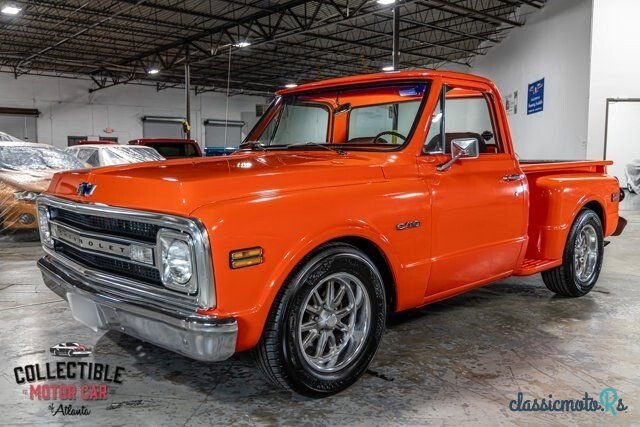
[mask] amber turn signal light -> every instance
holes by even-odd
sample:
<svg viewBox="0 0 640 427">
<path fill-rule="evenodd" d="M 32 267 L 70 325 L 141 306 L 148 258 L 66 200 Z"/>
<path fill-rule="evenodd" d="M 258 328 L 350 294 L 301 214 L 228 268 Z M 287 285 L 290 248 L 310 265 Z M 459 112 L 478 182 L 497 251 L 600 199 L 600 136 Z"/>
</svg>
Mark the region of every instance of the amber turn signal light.
<svg viewBox="0 0 640 427">
<path fill-rule="evenodd" d="M 263 262 L 263 250 L 259 247 L 251 248 L 234 251 L 230 253 L 230 265 L 232 269 L 235 269 L 260 264 Z"/>
</svg>

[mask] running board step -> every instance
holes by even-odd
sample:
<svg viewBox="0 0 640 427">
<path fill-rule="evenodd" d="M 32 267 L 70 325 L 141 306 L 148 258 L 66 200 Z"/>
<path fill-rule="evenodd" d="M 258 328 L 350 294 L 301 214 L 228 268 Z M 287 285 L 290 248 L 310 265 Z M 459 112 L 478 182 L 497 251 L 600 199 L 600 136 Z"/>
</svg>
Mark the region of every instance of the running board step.
<svg viewBox="0 0 640 427">
<path fill-rule="evenodd" d="M 561 265 L 563 260 L 532 259 L 524 259 L 522 264 L 519 269 L 512 274 L 519 276 L 523 276 L 535 274 Z"/>
</svg>

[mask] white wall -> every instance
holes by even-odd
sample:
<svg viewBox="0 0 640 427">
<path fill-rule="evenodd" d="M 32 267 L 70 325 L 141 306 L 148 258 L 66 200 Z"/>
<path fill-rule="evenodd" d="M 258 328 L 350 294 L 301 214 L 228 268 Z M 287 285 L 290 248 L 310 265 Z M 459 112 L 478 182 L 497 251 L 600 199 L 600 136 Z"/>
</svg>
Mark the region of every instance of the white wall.
<svg viewBox="0 0 640 427">
<path fill-rule="evenodd" d="M 503 96 L 518 90 L 518 113 L 509 117 L 516 151 L 524 159 L 584 159 L 586 155 L 589 88 L 589 74 L 591 27 L 591 0 L 549 0 L 542 10 L 526 7 L 520 9 L 526 20 L 526 26 L 511 30 L 509 36 L 500 44 L 489 50 L 487 56 L 476 56 L 471 70 L 460 70 L 488 77 L 497 84 Z M 528 84 L 545 77 L 544 111 L 530 115 L 526 112 Z"/>
<path fill-rule="evenodd" d="M 62 147 L 67 146 L 67 136 L 73 135 L 84 136 L 117 136 L 122 144 L 129 140 L 142 137 L 142 116 L 161 116 L 184 117 L 185 112 L 184 91 L 179 89 L 167 89 L 159 92 L 153 87 L 137 85 L 121 85 L 91 93 L 87 92 L 91 85 L 91 81 L 35 76 L 22 76 L 15 80 L 9 73 L 0 73 L 0 107 L 37 108 L 42 113 L 37 122 L 38 141 Z M 204 139 L 204 119 L 225 119 L 226 96 L 219 93 L 206 93 L 196 96 L 192 95 L 192 137 L 203 143 Z M 255 104 L 265 104 L 265 98 L 240 95 L 229 97 L 229 120 L 241 120 L 241 112 L 255 112 Z M 108 135 L 103 130 L 109 127 L 115 131 Z"/>
<path fill-rule="evenodd" d="M 606 98 L 640 98 L 640 27 L 637 20 L 640 15 L 640 0 L 594 0 L 591 77 L 589 111 L 588 142 L 588 154 L 590 158 L 602 158 L 604 149 Z"/>
</svg>

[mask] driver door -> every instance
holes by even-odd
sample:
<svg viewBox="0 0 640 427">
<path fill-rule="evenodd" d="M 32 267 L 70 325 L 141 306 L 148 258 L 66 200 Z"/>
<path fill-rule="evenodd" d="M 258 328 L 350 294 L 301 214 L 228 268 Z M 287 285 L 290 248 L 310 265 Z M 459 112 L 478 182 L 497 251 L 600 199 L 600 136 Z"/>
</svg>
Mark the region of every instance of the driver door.
<svg viewBox="0 0 640 427">
<path fill-rule="evenodd" d="M 500 129 L 497 125 L 494 97 L 489 87 L 482 89 L 450 86 L 445 85 L 434 118 L 437 123 L 432 125 L 424 147 L 424 155 L 433 165 L 434 156 L 439 164 L 451 158 L 451 141 L 455 139 L 477 139 L 479 148 L 479 157 L 458 159 L 447 171 L 432 170 L 429 179 L 432 190 L 432 268 L 425 297 L 436 299 L 504 277 L 514 270 L 526 237 L 527 207 L 523 184 L 524 177 L 513 154 L 505 152 Z"/>
</svg>

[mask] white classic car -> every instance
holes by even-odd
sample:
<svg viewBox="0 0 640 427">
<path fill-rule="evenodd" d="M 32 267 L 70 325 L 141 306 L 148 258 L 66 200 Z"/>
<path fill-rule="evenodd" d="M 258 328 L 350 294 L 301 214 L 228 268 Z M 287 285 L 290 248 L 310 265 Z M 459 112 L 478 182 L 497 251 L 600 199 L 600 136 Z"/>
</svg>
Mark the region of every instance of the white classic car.
<svg viewBox="0 0 640 427">
<path fill-rule="evenodd" d="M 137 146 L 110 144 L 85 144 L 67 148 L 66 151 L 92 167 L 110 166 L 114 165 L 165 160 L 165 158 L 157 152 L 154 148 L 145 146 Z"/>
</svg>

